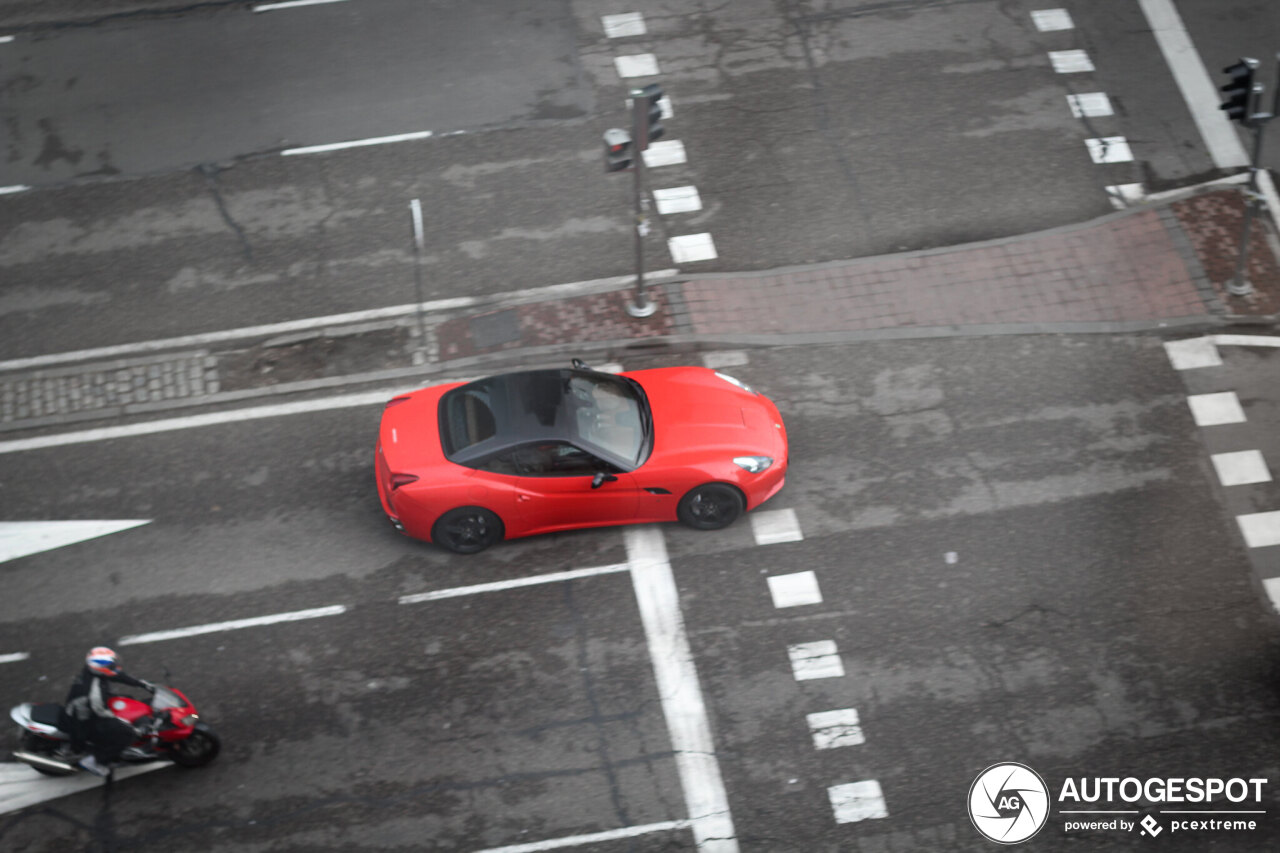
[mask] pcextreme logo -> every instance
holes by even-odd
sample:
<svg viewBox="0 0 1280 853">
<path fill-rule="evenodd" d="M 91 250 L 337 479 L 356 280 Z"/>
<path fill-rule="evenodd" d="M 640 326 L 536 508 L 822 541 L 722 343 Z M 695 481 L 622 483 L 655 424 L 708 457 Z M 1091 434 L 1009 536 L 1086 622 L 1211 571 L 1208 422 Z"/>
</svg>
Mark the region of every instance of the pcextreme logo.
<svg viewBox="0 0 1280 853">
<path fill-rule="evenodd" d="M 968 807 L 971 820 L 978 831 L 989 840 L 1002 844 L 1016 844 L 1033 837 L 1045 824 L 1049 815 L 1049 798 L 1048 789 L 1042 777 L 1029 767 L 1018 763 L 1007 762 L 992 765 L 977 776 L 970 789 Z"/>
</svg>

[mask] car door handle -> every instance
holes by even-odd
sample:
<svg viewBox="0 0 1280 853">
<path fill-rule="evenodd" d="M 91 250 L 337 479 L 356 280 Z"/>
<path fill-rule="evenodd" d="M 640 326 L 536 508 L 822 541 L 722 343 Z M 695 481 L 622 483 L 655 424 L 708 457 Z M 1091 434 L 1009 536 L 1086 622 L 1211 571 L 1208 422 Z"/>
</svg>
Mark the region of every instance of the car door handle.
<svg viewBox="0 0 1280 853">
<path fill-rule="evenodd" d="M 532 496 L 525 494 L 517 494 L 517 502 L 526 502 L 530 500 Z"/>
</svg>

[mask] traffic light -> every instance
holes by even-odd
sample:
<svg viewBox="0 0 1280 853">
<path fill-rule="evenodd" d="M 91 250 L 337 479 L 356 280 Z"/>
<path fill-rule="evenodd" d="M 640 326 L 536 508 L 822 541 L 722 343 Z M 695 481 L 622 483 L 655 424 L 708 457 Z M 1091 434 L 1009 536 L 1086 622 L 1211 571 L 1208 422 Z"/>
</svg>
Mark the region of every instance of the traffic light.
<svg viewBox="0 0 1280 853">
<path fill-rule="evenodd" d="M 631 92 L 636 113 L 635 122 L 637 137 L 637 150 L 642 151 L 647 150 L 649 143 L 659 139 L 665 134 L 665 129 L 660 122 L 662 111 L 659 102 L 664 93 L 660 85 L 655 83 Z"/>
<path fill-rule="evenodd" d="M 1237 64 L 1222 69 L 1230 78 L 1227 85 L 1220 87 L 1227 99 L 1220 105 L 1220 109 L 1225 111 L 1231 120 L 1247 123 L 1251 113 L 1251 105 L 1255 89 L 1261 92 L 1261 85 L 1254 83 L 1254 73 L 1259 64 L 1256 59 L 1244 57 L 1240 59 Z"/>
<path fill-rule="evenodd" d="M 629 131 L 617 128 L 612 128 L 604 132 L 603 136 L 605 148 L 605 160 L 606 172 L 615 172 L 625 170 L 632 166 L 632 140 Z"/>
</svg>

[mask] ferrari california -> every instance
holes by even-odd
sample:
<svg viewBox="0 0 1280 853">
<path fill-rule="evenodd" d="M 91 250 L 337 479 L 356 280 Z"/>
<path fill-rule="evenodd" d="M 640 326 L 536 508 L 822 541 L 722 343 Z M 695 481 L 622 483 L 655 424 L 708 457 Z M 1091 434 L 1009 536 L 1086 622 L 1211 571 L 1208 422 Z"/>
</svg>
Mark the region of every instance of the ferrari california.
<svg viewBox="0 0 1280 853">
<path fill-rule="evenodd" d="M 576 359 L 572 368 L 523 371 L 422 389 L 390 400 L 383 411 L 375 456 L 376 482 L 383 509 L 397 530 L 461 554 L 475 553 L 500 540 L 583 527 L 674 521 L 702 530 L 721 529 L 776 494 L 784 485 L 788 450 L 786 432 L 777 408 L 769 399 L 730 375 L 703 367 L 660 368 L 616 374 L 592 370 Z"/>
</svg>

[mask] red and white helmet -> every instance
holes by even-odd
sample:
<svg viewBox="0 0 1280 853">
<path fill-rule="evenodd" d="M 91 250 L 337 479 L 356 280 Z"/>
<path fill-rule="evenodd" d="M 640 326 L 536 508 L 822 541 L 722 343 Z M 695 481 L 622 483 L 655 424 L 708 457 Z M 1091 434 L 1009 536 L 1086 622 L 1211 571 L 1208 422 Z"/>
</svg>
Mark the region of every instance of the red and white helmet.
<svg viewBox="0 0 1280 853">
<path fill-rule="evenodd" d="M 89 669 L 96 674 L 106 676 L 111 676 L 119 673 L 120 667 L 116 652 L 110 648 L 103 646 L 99 646 L 90 650 L 86 657 L 86 663 Z"/>
</svg>

